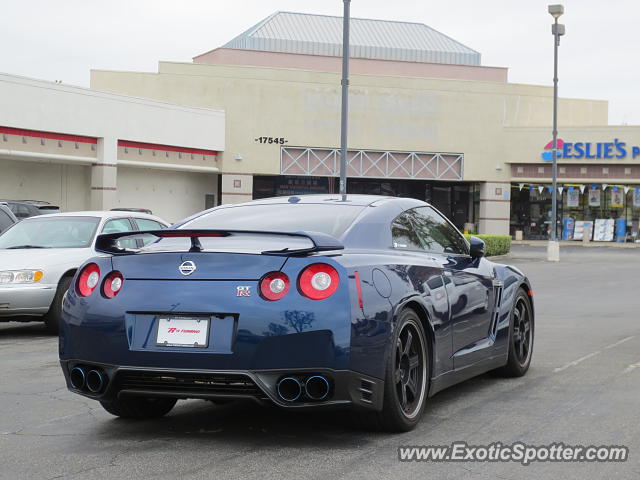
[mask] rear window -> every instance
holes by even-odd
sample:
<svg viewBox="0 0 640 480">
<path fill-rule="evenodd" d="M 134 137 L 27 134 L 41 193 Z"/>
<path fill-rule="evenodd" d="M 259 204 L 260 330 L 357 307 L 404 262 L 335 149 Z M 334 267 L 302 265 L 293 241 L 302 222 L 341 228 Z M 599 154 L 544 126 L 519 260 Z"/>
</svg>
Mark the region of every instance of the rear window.
<svg viewBox="0 0 640 480">
<path fill-rule="evenodd" d="M 367 207 L 350 205 L 322 204 L 288 204 L 248 205 L 233 207 L 223 208 L 204 215 L 195 219 L 180 227 L 186 229 L 223 229 L 292 232 L 309 231 L 324 233 L 338 238 L 345 232 L 362 210 Z"/>
</svg>

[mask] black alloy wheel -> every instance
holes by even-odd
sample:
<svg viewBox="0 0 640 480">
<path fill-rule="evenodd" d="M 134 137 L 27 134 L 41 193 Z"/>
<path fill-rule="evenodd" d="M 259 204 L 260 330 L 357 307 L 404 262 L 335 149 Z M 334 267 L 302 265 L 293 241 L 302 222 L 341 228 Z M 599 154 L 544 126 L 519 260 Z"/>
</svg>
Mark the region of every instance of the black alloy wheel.
<svg viewBox="0 0 640 480">
<path fill-rule="evenodd" d="M 425 370 L 426 363 L 424 347 L 418 325 L 413 321 L 409 321 L 403 326 L 397 339 L 396 346 L 394 380 L 397 398 L 404 414 L 409 418 L 413 418 L 419 410 L 423 397 L 423 386 L 426 381 Z"/>
<path fill-rule="evenodd" d="M 425 407 L 429 388 L 430 374 L 431 349 L 421 320 L 413 309 L 407 308 L 400 313 L 396 323 L 392 346 L 388 355 L 383 395 L 383 403 L 382 410 L 378 412 L 364 411 L 358 411 L 353 417 L 361 427 L 371 430 L 401 432 L 412 430 L 419 422 Z"/>
<path fill-rule="evenodd" d="M 530 314 L 524 299 L 518 298 L 513 314 L 514 320 L 513 338 L 515 355 L 520 365 L 525 366 L 528 362 L 531 353 L 532 337 L 533 331 L 531 327 L 531 321 Z"/>
<path fill-rule="evenodd" d="M 497 370 L 499 374 L 511 377 L 517 377 L 522 376 L 528 371 L 531 361 L 533 352 L 535 323 L 533 312 L 528 294 L 521 288 L 517 294 L 512 308 L 507 365 Z"/>
</svg>

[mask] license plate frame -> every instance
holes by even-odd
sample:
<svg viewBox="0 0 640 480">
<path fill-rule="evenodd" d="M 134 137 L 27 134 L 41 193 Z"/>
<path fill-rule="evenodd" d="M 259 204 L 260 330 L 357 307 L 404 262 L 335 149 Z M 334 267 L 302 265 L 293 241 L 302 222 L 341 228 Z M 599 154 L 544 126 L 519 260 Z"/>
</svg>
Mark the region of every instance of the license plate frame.
<svg viewBox="0 0 640 480">
<path fill-rule="evenodd" d="M 207 316 L 171 315 L 157 316 L 156 346 L 161 347 L 171 347 L 199 349 L 208 347 L 211 327 L 211 317 Z"/>
</svg>

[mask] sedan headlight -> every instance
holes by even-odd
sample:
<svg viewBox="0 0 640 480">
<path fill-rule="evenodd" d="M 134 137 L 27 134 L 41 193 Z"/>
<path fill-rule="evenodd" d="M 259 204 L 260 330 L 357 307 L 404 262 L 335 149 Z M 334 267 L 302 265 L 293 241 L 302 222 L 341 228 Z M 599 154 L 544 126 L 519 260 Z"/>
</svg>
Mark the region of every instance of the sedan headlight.
<svg viewBox="0 0 640 480">
<path fill-rule="evenodd" d="M 43 271 L 39 270 L 12 270 L 8 271 L 0 271 L 0 285 L 5 284 L 25 284 L 36 283 L 41 281 L 43 277 Z"/>
</svg>

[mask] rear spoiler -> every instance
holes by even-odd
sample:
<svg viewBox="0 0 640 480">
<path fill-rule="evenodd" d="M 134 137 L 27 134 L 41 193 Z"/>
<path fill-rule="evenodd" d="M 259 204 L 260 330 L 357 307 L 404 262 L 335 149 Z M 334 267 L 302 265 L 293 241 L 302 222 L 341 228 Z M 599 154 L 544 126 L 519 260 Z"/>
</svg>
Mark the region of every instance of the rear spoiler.
<svg viewBox="0 0 640 480">
<path fill-rule="evenodd" d="M 118 244 L 118 240 L 127 237 L 137 237 L 145 235 L 152 235 L 159 238 L 190 238 L 191 242 L 190 252 L 197 252 L 204 251 L 199 238 L 224 237 L 230 237 L 236 234 L 249 234 L 306 238 L 310 240 L 313 246 L 308 248 L 296 249 L 269 250 L 260 252 L 265 255 L 287 256 L 306 255 L 311 253 L 344 249 L 344 245 L 332 236 L 318 232 L 288 232 L 266 231 L 238 230 L 166 229 L 164 230 L 154 230 L 123 232 L 99 235 L 96 240 L 95 248 L 97 252 L 119 255 L 135 253 L 135 250 L 121 248 Z"/>
</svg>

